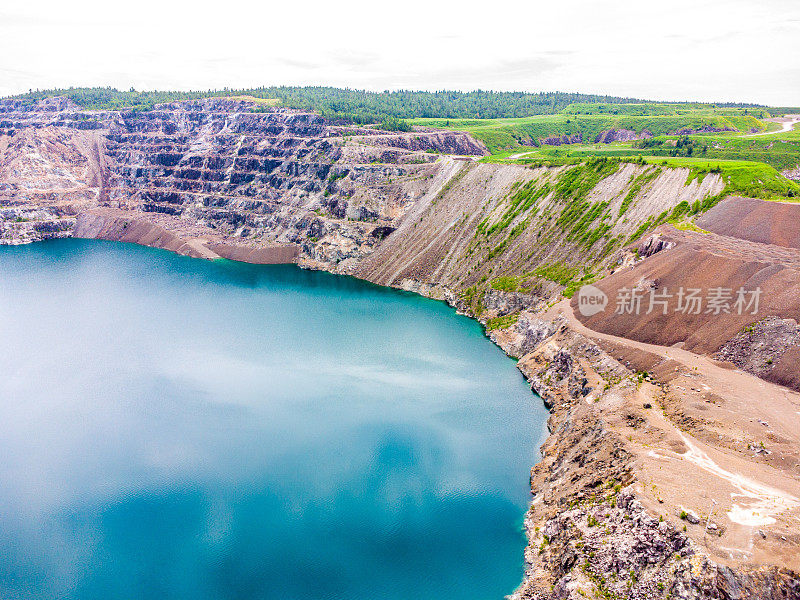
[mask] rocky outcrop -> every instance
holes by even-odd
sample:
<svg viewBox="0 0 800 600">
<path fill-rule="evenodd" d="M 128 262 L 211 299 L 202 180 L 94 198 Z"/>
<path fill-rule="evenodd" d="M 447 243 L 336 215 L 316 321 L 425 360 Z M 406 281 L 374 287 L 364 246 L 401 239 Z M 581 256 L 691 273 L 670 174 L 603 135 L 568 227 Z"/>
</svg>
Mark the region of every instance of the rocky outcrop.
<svg viewBox="0 0 800 600">
<path fill-rule="evenodd" d="M 583 139 L 583 134 L 580 132 L 570 135 L 552 136 L 538 139 L 540 145 L 550 145 L 557 146 L 571 144 L 582 143 Z"/>
<path fill-rule="evenodd" d="M 512 598 L 550 600 L 587 597 L 624 598 L 633 600 L 751 598 L 774 600 L 800 597 L 800 583 L 791 571 L 775 568 L 736 570 L 716 562 L 701 553 L 690 539 L 672 524 L 653 518 L 636 499 L 630 488 L 621 488 L 613 479 L 601 487 L 593 497 L 544 521 L 541 527 L 536 528 L 526 556 L 529 561 L 529 578 Z"/>
<path fill-rule="evenodd" d="M 0 242 L 12 245 L 23 244 L 52 239 L 71 237 L 73 228 L 76 222 L 74 218 L 68 216 L 64 217 L 47 209 L 25 208 L 7 208 L 0 210 Z"/>
<path fill-rule="evenodd" d="M 503 316 L 518 312 L 538 305 L 542 302 L 541 298 L 534 295 L 516 292 L 510 292 L 493 289 L 490 289 L 485 292 L 483 300 L 483 306 L 486 312 L 492 316 Z"/>
<path fill-rule="evenodd" d="M 519 367 L 552 411 L 547 425 L 551 434 L 542 447 L 542 460 L 532 469 L 531 484 L 534 498 L 525 521 L 528 538 L 525 579 L 512 598 L 543 600 L 594 598 L 659 599 L 757 599 L 800 598 L 800 580 L 792 570 L 751 564 L 732 567 L 714 558 L 697 540 L 703 538 L 687 534 L 687 522 L 710 531 L 719 531 L 718 525 L 686 511 L 669 518 L 656 514 L 639 499 L 644 486 L 640 479 L 640 460 L 621 431 L 648 428 L 646 416 L 642 416 L 636 374 L 592 341 L 573 331 L 563 318 L 540 318 L 523 313 L 516 325 L 498 335 L 498 341 L 512 356 L 520 356 Z M 651 453 L 658 435 L 656 429 L 643 434 Z"/>
<path fill-rule="evenodd" d="M 372 145 L 403 149 L 418 152 L 425 152 L 430 151 L 456 155 L 472 155 L 481 156 L 488 153 L 485 146 L 466 133 L 454 132 L 443 130 L 437 131 L 417 131 L 413 133 L 386 135 L 371 135 L 367 141 Z"/>
<path fill-rule="evenodd" d="M 655 233 L 640 240 L 636 248 L 639 257 L 644 258 L 651 256 L 663 250 L 667 250 L 675 246 L 675 242 L 664 238 L 661 233 Z"/>
<path fill-rule="evenodd" d="M 560 324 L 549 320 L 545 320 L 535 317 L 531 312 L 523 312 L 510 329 L 494 331 L 490 333 L 490 338 L 502 348 L 509 355 L 515 357 L 521 357 L 529 354 L 536 350 L 543 341 L 553 335 Z"/>
<path fill-rule="evenodd" d="M 781 360 L 787 351 L 800 346 L 800 328 L 794 319 L 785 319 L 772 316 L 762 319 L 746 327 L 739 333 L 723 345 L 715 355 L 717 359 L 730 362 L 743 370 L 761 377 L 767 376 Z"/>
<path fill-rule="evenodd" d="M 633 130 L 615 128 L 600 132 L 595 139 L 595 143 L 609 143 L 623 141 L 630 141 L 650 138 L 654 136 L 649 130 L 644 129 L 640 134 Z"/>
</svg>

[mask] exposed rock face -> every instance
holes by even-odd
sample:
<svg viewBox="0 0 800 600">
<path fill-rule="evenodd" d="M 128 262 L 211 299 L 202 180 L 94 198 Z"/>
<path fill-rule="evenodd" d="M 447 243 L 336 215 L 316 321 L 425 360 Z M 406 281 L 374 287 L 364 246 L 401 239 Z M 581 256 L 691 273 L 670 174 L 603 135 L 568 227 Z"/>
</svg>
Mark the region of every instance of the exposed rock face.
<svg viewBox="0 0 800 600">
<path fill-rule="evenodd" d="M 611 129 L 602 132 L 596 136 L 595 143 L 608 143 L 622 141 L 628 141 L 651 138 L 653 135 L 649 130 L 645 129 L 640 133 L 632 130 L 622 129 Z"/>
<path fill-rule="evenodd" d="M 762 377 L 767 374 L 776 366 L 787 351 L 800 345 L 800 328 L 794 319 L 783 319 L 776 317 L 767 317 L 749 326 L 726 343 L 716 354 L 716 358 L 731 362 L 746 371 Z"/>
<path fill-rule="evenodd" d="M 700 128 L 695 129 L 687 127 L 682 128 L 674 132 L 670 135 L 691 135 L 699 133 L 726 132 L 727 131 L 738 131 L 734 128 L 730 127 L 723 127 L 721 128 L 707 125 Z"/>
<path fill-rule="evenodd" d="M 660 599 L 759 599 L 800 598 L 800 579 L 792 570 L 749 564 L 733 568 L 712 557 L 698 540 L 721 533 L 719 525 L 687 510 L 664 518 L 665 505 L 646 506 L 640 501 L 651 482 L 641 480 L 641 459 L 631 434 L 638 431 L 644 448 L 651 453 L 665 432 L 652 426 L 642 408 L 642 390 L 635 384 L 636 374 L 592 341 L 574 332 L 563 318 L 541 318 L 524 313 L 514 327 L 493 337 L 512 355 L 521 356 L 519 367 L 551 410 L 548 428 L 552 433 L 542 447 L 542 459 L 532 470 L 531 485 L 535 496 L 525 522 L 529 538 L 524 582 L 511 598 L 544 600 L 593 598 Z"/>
<path fill-rule="evenodd" d="M 493 316 L 504 316 L 513 313 L 517 313 L 524 309 L 530 308 L 540 303 L 541 299 L 533 295 L 514 292 L 507 292 L 491 289 L 484 294 L 483 304 L 486 311 Z"/>
<path fill-rule="evenodd" d="M 482 155 L 487 152 L 485 146 L 467 134 L 443 130 L 420 132 L 386 135 L 375 135 L 374 130 L 367 140 L 370 145 L 391 147 L 419 152 L 433 151 L 456 155 Z"/>
<path fill-rule="evenodd" d="M 180 236 L 182 232 L 245 246 L 284 246 L 296 249 L 282 255 L 291 261 L 300 255 L 311 264 L 337 264 L 360 259 L 395 228 L 394 223 L 417 197 L 425 193 L 434 174 L 439 170 L 428 151 L 482 155 L 486 150 L 466 134 L 438 131 L 395 134 L 363 128 L 354 131 L 330 124 L 315 113 L 282 109 L 254 113 L 255 103 L 238 99 L 217 98 L 161 105 L 149 112 L 83 112 L 64 98 L 29 105 L 17 100 L 0 100 L 0 142 L 0 206 L 15 207 L 3 216 L 2 242 L 17 243 L 67 235 L 74 222 L 74 214 L 98 207 L 146 213 Z M 30 220 L 38 223 L 30 226 L 15 225 Z M 106 236 L 118 230 L 105 228 Z"/>
<path fill-rule="evenodd" d="M 14 245 L 23 244 L 50 239 L 69 237 L 73 235 L 72 230 L 76 221 L 73 217 L 63 217 L 45 209 L 7 208 L 0 210 L 0 239 L 9 240 L 5 243 Z"/>
<path fill-rule="evenodd" d="M 539 143 L 543 145 L 552 145 L 557 146 L 569 144 L 581 143 L 583 140 L 583 135 L 581 132 L 570 135 L 552 136 L 539 139 Z"/>
<path fill-rule="evenodd" d="M 603 597 L 648 600 L 656 598 L 691 599 L 751 598 L 774 600 L 799 597 L 800 585 L 790 571 L 775 568 L 740 572 L 716 563 L 697 553 L 695 544 L 670 523 L 653 518 L 635 498 L 629 487 L 618 491 L 620 485 L 600 490 L 593 500 L 562 512 L 546 521 L 533 536 L 533 543 L 527 553 L 532 568 L 530 586 L 523 586 L 514 597 L 520 599 L 562 599 L 588 597 Z M 542 590 L 542 581 L 553 581 L 551 590 Z"/>
<path fill-rule="evenodd" d="M 531 353 L 546 339 L 553 335 L 561 323 L 536 318 L 530 312 L 523 312 L 515 324 L 509 330 L 492 332 L 491 339 L 501 347 L 507 354 L 517 357 L 521 357 Z"/>
<path fill-rule="evenodd" d="M 653 255 L 663 250 L 667 250 L 674 247 L 675 243 L 669 240 L 665 240 L 660 233 L 657 233 L 642 239 L 639 243 L 637 249 L 639 256 L 645 258 Z"/>
<path fill-rule="evenodd" d="M 41 128 L 25 128 L 10 136 L 0 135 L 0 243 L 17 244 L 70 236 L 77 213 L 99 202 L 104 172 L 104 162 L 97 158 L 101 152 L 101 142 L 92 134 L 49 125 Z M 49 103 L 44 114 L 48 119 L 61 113 L 52 111 Z"/>
</svg>

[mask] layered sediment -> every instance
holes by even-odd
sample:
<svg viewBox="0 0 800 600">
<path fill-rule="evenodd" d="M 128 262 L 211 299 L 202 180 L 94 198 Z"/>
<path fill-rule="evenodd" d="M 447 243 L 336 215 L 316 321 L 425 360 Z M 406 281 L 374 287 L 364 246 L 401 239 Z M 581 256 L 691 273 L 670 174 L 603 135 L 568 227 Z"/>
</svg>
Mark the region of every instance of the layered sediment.
<svg viewBox="0 0 800 600">
<path fill-rule="evenodd" d="M 62 98 L 41 103 L 0 102 L 0 243 L 13 244 L 70 236 L 116 240 L 153 246 L 200 258 L 224 258 L 260 263 L 288 262 L 345 274 L 439 298 L 487 324 L 493 339 L 512 357 L 551 410 L 550 435 L 530 479 L 534 498 L 527 520 L 526 576 L 517 598 L 800 598 L 797 575 L 800 559 L 797 428 L 791 428 L 800 408 L 798 396 L 775 382 L 797 388 L 791 374 L 798 348 L 797 227 L 792 210 L 777 205 L 785 217 L 766 234 L 757 225 L 772 209 L 757 201 L 728 199 L 698 222 L 711 233 L 677 230 L 662 223 L 722 191 L 724 183 L 717 174 L 691 179 L 687 170 L 608 160 L 554 168 L 477 163 L 485 148 L 465 134 L 432 130 L 397 133 L 335 125 L 310 112 L 279 109 L 266 111 L 242 99 L 211 99 L 162 105 L 149 112 L 86 112 Z M 612 298 L 619 288 L 649 290 L 682 285 L 708 285 L 707 273 L 720 277 L 726 287 L 759 283 L 772 290 L 765 315 L 710 317 L 677 314 L 661 321 L 655 313 L 615 318 L 611 311 L 585 319 L 560 294 L 592 280 Z M 749 400 L 756 391 L 766 399 L 761 406 Z"/>
</svg>

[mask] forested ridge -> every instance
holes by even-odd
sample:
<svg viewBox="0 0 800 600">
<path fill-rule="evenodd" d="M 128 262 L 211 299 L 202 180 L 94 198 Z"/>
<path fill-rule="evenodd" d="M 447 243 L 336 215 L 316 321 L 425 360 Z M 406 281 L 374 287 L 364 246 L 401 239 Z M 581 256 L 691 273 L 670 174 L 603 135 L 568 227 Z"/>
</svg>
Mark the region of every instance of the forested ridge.
<svg viewBox="0 0 800 600">
<path fill-rule="evenodd" d="M 251 96 L 257 98 L 278 100 L 281 106 L 317 111 L 326 117 L 356 123 L 370 123 L 383 122 L 388 119 L 431 118 L 463 119 L 468 118 L 511 118 L 558 113 L 573 103 L 591 103 L 624 104 L 644 101 L 626 97 L 558 92 L 513 92 L 475 91 L 470 92 L 448 91 L 427 92 L 406 90 L 375 92 L 345 88 L 314 86 L 305 87 L 288 86 L 196 91 L 121 91 L 111 87 L 73 88 L 31 91 L 14 97 L 35 102 L 48 97 L 65 96 L 84 108 L 92 110 L 108 109 L 150 110 L 157 104 L 197 98 L 228 96 Z"/>
</svg>

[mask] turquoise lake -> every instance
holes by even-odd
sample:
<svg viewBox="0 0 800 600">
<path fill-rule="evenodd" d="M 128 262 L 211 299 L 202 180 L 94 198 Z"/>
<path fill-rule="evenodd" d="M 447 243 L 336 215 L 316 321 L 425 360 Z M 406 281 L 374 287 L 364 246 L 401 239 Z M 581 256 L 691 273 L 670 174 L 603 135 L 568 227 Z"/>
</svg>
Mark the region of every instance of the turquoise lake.
<svg viewBox="0 0 800 600">
<path fill-rule="evenodd" d="M 523 573 L 523 517 L 531 498 L 527 481 L 545 433 L 546 411 L 509 358 L 483 335 L 480 325 L 439 302 L 355 280 L 285 265 L 269 266 L 191 259 L 144 247 L 100 241 L 60 240 L 18 247 L 0 247 L 0 598 L 61 600 L 382 599 L 500 599 L 518 586 Z"/>
</svg>

